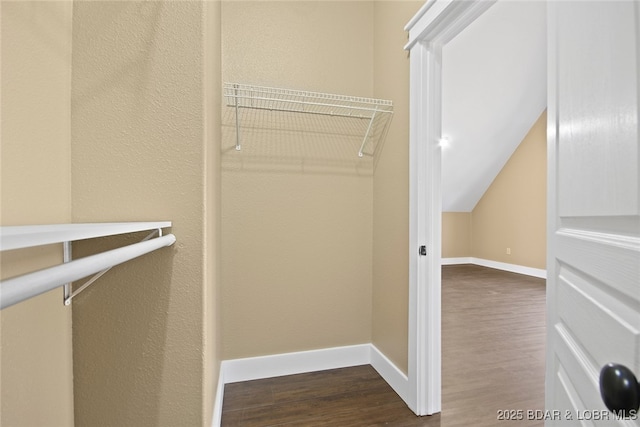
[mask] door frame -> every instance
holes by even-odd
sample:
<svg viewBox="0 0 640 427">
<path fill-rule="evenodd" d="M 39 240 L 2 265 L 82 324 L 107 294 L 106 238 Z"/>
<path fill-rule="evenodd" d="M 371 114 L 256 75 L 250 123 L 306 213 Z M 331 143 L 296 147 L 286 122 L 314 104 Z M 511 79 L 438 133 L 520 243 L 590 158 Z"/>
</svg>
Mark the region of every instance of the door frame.
<svg viewBox="0 0 640 427">
<path fill-rule="evenodd" d="M 409 275 L 408 371 L 409 389 L 407 404 L 418 415 L 430 415 L 441 411 L 441 218 L 442 214 L 441 191 L 441 149 L 440 144 L 442 119 L 442 48 L 498 0 L 428 0 L 405 27 L 409 34 L 409 41 L 405 47 L 410 53 L 410 140 Z M 425 256 L 419 255 L 419 247 L 425 245 L 427 250 Z"/>
</svg>

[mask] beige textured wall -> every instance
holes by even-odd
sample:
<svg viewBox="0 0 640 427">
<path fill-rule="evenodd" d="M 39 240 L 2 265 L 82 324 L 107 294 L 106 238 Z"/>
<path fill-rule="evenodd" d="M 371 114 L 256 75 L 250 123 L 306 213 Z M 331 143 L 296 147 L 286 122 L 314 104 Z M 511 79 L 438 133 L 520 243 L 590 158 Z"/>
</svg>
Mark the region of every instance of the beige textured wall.
<svg viewBox="0 0 640 427">
<path fill-rule="evenodd" d="M 408 251 L 409 211 L 409 57 L 403 47 L 407 39 L 403 28 L 424 2 L 386 1 L 375 1 L 374 6 L 375 49 L 374 72 L 374 96 L 394 101 L 394 116 L 374 173 L 373 216 L 373 301 L 372 342 L 401 369 L 406 373 L 408 368 L 408 275 L 409 255 Z"/>
<path fill-rule="evenodd" d="M 346 128 L 335 127 L 330 117 L 248 112 L 242 118 L 242 152 L 235 151 L 235 125 L 228 107 L 223 111 L 222 192 L 222 269 L 224 342 L 223 357 L 228 359 L 371 342 L 372 266 L 372 161 L 370 157 L 360 158 L 343 134 Z M 370 97 L 373 90 L 373 2 L 248 2 L 223 2 L 223 77 L 224 81 Z"/>
<path fill-rule="evenodd" d="M 72 191 L 73 221 L 96 221 L 172 220 L 176 244 L 117 267 L 73 301 L 75 414 L 77 425 L 146 426 L 209 425 L 212 408 L 204 400 L 212 396 L 218 368 L 207 365 L 217 361 L 215 313 L 204 313 L 214 307 L 215 245 L 204 240 L 216 235 L 215 212 L 208 211 L 218 204 L 215 181 L 208 187 L 204 180 L 216 177 L 215 160 L 216 120 L 206 121 L 207 114 L 219 115 L 219 110 L 209 111 L 217 94 L 206 89 L 208 82 L 219 82 L 219 73 L 215 72 L 217 50 L 206 58 L 205 49 L 215 48 L 215 31 L 205 33 L 204 23 L 215 23 L 216 16 L 205 17 L 203 2 L 74 2 L 72 106 Z M 74 257 L 139 240 L 141 236 L 127 236 L 74 246 Z M 212 143 L 214 152 L 204 148 Z"/>
<path fill-rule="evenodd" d="M 474 257 L 542 269 L 546 269 L 546 110 L 532 127 L 527 135 L 485 193 L 472 212 L 472 230 L 473 236 L 472 253 Z M 510 248 L 512 254 L 506 255 L 506 248 Z"/>
<path fill-rule="evenodd" d="M 71 53 L 71 2 L 3 2 L 0 6 L 1 60 L 0 215 L 0 225 L 17 225 L 68 222 L 71 216 L 70 134 L 69 130 Z M 0 314 L 0 425 L 7 427 L 73 426 L 73 399 L 71 309 L 62 305 L 62 291 L 58 289 L 3 310 Z M 10 251 L 3 254 L 0 266 L 2 279 L 57 264 L 63 259 L 61 246 Z"/>
<path fill-rule="evenodd" d="M 443 212 L 442 217 L 442 258 L 472 257 L 472 212 Z"/>
</svg>

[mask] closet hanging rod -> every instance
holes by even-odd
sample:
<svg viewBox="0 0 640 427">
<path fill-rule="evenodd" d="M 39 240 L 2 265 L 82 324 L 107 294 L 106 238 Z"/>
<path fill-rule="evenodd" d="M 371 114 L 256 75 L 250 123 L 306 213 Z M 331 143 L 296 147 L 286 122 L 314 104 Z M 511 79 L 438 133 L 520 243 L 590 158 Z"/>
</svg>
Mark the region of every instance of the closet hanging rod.
<svg viewBox="0 0 640 427">
<path fill-rule="evenodd" d="M 96 273 L 164 247 L 171 245 L 177 240 L 172 233 L 164 236 L 144 241 L 72 261 L 59 265 L 5 280 L 0 283 L 0 310 L 69 283 Z"/>
</svg>

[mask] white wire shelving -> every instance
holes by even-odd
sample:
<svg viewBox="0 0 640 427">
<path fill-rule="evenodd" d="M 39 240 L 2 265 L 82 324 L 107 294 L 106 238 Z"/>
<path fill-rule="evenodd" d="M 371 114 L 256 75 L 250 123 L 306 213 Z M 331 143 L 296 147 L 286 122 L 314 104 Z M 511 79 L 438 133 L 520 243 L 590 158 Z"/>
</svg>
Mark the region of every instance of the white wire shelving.
<svg viewBox="0 0 640 427">
<path fill-rule="evenodd" d="M 241 151 L 241 129 L 242 125 L 239 110 L 244 109 L 267 110 L 277 112 L 309 114 L 358 120 L 366 122 L 358 156 L 363 157 L 367 143 L 375 145 L 374 139 L 384 138 L 389 121 L 389 117 L 393 112 L 393 104 L 391 100 L 386 100 L 298 90 L 258 86 L 236 83 L 224 83 L 224 95 L 227 107 L 235 109 L 236 150 Z"/>
</svg>

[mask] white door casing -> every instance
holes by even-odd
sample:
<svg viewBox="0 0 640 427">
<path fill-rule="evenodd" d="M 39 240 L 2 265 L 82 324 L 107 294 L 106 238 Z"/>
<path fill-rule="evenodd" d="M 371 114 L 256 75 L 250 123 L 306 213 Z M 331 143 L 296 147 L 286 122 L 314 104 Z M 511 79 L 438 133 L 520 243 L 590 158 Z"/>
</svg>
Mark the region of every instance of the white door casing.
<svg viewBox="0 0 640 427">
<path fill-rule="evenodd" d="M 409 317 L 408 370 L 409 388 L 407 404 L 418 415 L 430 415 L 441 411 L 441 203 L 441 148 L 438 143 L 441 136 L 442 112 L 441 91 L 442 47 L 451 40 L 492 5 L 496 0 L 457 1 L 453 0 L 436 0 L 427 2 L 404 28 L 409 34 L 409 41 L 405 48 L 410 51 L 410 197 L 409 252 L 410 256 L 409 275 Z M 419 247 L 426 246 L 426 256 L 419 255 Z"/>
<path fill-rule="evenodd" d="M 637 1 L 606 2 L 584 1 L 580 2 L 549 2 L 548 7 L 548 177 L 547 330 L 546 425 L 619 426 L 640 426 L 639 420 L 617 421 L 615 415 L 606 410 L 599 393 L 599 370 L 607 363 L 620 363 L 640 375 L 640 204 L 638 118 L 640 42 L 640 7 Z"/>
</svg>

